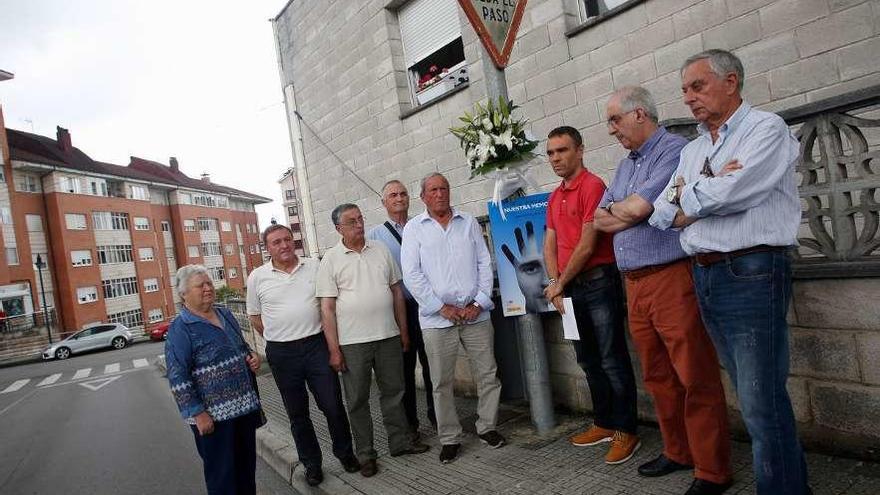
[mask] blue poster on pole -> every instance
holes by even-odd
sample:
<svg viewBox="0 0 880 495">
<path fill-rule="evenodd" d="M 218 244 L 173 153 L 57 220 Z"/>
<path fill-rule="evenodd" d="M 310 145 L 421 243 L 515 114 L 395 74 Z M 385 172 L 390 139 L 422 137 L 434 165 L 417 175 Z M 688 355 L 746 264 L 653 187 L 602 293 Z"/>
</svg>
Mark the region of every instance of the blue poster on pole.
<svg viewBox="0 0 880 495">
<path fill-rule="evenodd" d="M 505 218 L 502 218 L 498 205 L 490 202 L 488 208 L 504 316 L 514 316 L 556 310 L 544 297 L 542 292 L 548 283 L 543 257 L 543 246 L 547 204 L 550 193 L 540 193 L 501 202 Z"/>
</svg>

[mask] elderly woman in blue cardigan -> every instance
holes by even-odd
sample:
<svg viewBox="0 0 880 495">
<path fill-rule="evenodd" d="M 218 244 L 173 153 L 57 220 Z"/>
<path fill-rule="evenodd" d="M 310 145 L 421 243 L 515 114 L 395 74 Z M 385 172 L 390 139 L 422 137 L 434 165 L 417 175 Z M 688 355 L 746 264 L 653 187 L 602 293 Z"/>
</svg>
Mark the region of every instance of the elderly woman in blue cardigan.
<svg viewBox="0 0 880 495">
<path fill-rule="evenodd" d="M 165 346 L 167 374 L 173 395 L 183 418 L 191 425 L 198 451 L 203 461 L 205 479 L 209 494 L 255 494 L 255 430 L 260 424 L 260 403 L 252 375 L 260 366 L 259 356 L 251 350 L 242 337 L 238 323 L 227 309 L 214 306 L 215 290 L 207 269 L 200 265 L 187 265 L 178 270 L 175 279 L 177 292 L 183 298 L 183 307 L 169 329 Z"/>
</svg>

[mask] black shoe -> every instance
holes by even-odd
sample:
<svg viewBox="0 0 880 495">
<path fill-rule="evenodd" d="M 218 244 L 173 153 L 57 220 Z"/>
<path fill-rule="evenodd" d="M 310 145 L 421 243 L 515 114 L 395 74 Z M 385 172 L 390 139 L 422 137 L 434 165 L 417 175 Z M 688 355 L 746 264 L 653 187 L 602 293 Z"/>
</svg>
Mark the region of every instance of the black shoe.
<svg viewBox="0 0 880 495">
<path fill-rule="evenodd" d="M 322 470 L 320 467 L 315 468 L 306 468 L 305 474 L 305 478 L 309 486 L 317 486 L 322 482 L 324 478 Z"/>
<path fill-rule="evenodd" d="M 695 478 L 685 495 L 719 495 L 723 493 L 732 485 L 731 481 L 721 484 L 714 483 L 703 479 Z"/>
<path fill-rule="evenodd" d="M 691 465 L 681 464 L 671 460 L 662 454 L 653 460 L 643 464 L 638 467 L 638 473 L 643 476 L 648 477 L 660 477 L 681 470 L 689 470 L 694 468 Z"/>
<path fill-rule="evenodd" d="M 396 457 L 405 455 L 420 454 L 426 452 L 430 449 L 430 446 L 422 443 L 417 442 L 413 442 L 409 448 L 398 451 L 390 454 L 392 457 Z"/>
<path fill-rule="evenodd" d="M 378 467 L 375 459 L 370 459 L 361 464 L 360 473 L 363 477 L 371 477 L 375 475 L 378 471 Z"/>
<path fill-rule="evenodd" d="M 506 444 L 505 440 L 496 430 L 492 430 L 478 436 L 481 442 L 485 444 L 494 449 L 500 448 Z"/>
<path fill-rule="evenodd" d="M 461 445 L 459 444 L 446 444 L 448 445 L 443 445 L 440 453 L 439 458 L 441 463 L 446 464 L 453 462 L 457 458 Z"/>
<path fill-rule="evenodd" d="M 416 428 L 410 429 L 409 434 L 411 443 L 416 444 L 414 443 L 419 443 L 420 439 L 421 439 L 421 435 L 419 430 L 418 427 L 414 427 Z"/>
<path fill-rule="evenodd" d="M 351 473 L 358 472 L 361 468 L 359 461 L 352 455 L 350 455 L 341 459 L 340 458 L 340 462 L 346 472 Z"/>
</svg>

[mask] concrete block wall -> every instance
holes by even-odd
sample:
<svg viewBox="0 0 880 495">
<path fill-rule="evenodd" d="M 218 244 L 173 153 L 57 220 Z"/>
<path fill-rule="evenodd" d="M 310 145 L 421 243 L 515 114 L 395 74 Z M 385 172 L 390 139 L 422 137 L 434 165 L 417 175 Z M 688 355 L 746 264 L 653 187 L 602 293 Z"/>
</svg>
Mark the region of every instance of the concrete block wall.
<svg viewBox="0 0 880 495">
<path fill-rule="evenodd" d="M 880 0 L 644 0 L 613 16 L 578 31 L 577 0 L 529 0 L 506 74 L 509 94 L 529 122 L 532 135 L 542 140 L 551 128 L 564 124 L 576 127 L 585 135 L 585 164 L 608 181 L 624 151 L 606 132 L 604 105 L 613 90 L 625 85 L 642 84 L 654 94 L 662 119 L 690 116 L 680 97 L 679 65 L 690 55 L 707 48 L 730 48 L 742 58 L 746 69 L 745 98 L 761 109 L 778 111 L 880 83 L 880 67 L 874 55 L 880 48 Z M 378 196 L 348 171 L 350 167 L 375 191 L 393 177 L 407 184 L 413 197 L 411 213 L 419 213 L 418 180 L 429 172 L 440 171 L 450 179 L 454 206 L 483 216 L 492 186 L 489 180 L 472 179 L 457 141 L 447 130 L 486 93 L 479 42 L 463 14 L 459 14 L 470 78 L 469 87 L 412 114 L 396 11 L 406 0 L 373 0 L 365 2 L 290 2 L 275 21 L 283 86 L 294 85 L 302 126 L 305 159 L 321 253 L 339 241 L 330 223 L 330 210 L 342 201 L 359 203 L 369 225 L 382 221 L 384 214 Z M 824 446 L 835 446 L 835 439 L 846 437 L 844 449 L 862 455 L 874 455 L 867 445 L 880 439 L 880 432 L 867 413 L 880 402 L 880 368 L 871 363 L 880 353 L 880 320 L 869 310 L 852 311 L 852 296 L 868 309 L 880 290 L 876 280 L 796 282 L 792 315 L 792 378 L 789 386 L 804 434 Z M 569 344 L 562 340 L 558 319 L 548 318 L 546 334 L 556 401 L 575 409 L 590 409 L 585 381 Z M 558 179 L 540 158 L 529 172 L 544 191 L 554 188 Z M 650 399 L 640 390 L 640 411 L 646 419 L 653 416 Z M 463 391 L 471 388 L 464 365 L 459 376 Z M 736 399 L 728 393 L 730 406 L 735 410 Z"/>
</svg>

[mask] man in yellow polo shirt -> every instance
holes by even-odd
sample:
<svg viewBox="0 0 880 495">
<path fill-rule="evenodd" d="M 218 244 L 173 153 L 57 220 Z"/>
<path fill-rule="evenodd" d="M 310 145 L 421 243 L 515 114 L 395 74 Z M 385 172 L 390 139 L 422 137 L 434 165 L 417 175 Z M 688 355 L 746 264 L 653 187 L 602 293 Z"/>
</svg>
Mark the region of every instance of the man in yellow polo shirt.
<svg viewBox="0 0 880 495">
<path fill-rule="evenodd" d="M 330 352 L 330 365 L 341 374 L 357 454 L 361 463 L 361 474 L 367 478 L 377 473 L 369 398 L 372 378 L 375 373 L 391 456 L 424 453 L 430 448 L 426 445 L 412 442 L 402 402 L 404 386 L 403 375 L 403 351 L 409 346 L 405 301 L 403 296 L 400 271 L 388 250 L 382 243 L 365 239 L 364 218 L 355 204 L 343 204 L 333 210 L 331 218 L 342 238 L 338 244 L 326 252 L 319 268 L 316 284 L 316 294 L 321 300 L 322 323 Z"/>
</svg>

